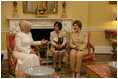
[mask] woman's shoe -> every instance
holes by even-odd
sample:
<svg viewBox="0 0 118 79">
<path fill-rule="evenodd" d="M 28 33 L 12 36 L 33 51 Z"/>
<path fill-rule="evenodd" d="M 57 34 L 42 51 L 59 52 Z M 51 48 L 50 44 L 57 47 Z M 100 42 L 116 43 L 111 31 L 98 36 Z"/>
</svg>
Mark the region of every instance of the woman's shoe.
<svg viewBox="0 0 118 79">
<path fill-rule="evenodd" d="M 77 73 L 76 76 L 76 78 L 80 78 L 80 73 Z"/>
<path fill-rule="evenodd" d="M 58 71 L 61 71 L 61 65 L 58 66 Z"/>
<path fill-rule="evenodd" d="M 75 72 L 73 72 L 71 78 L 75 78 Z"/>
<path fill-rule="evenodd" d="M 55 68 L 55 72 L 58 72 L 58 68 Z"/>
<path fill-rule="evenodd" d="M 61 71 L 61 68 L 58 68 L 58 71 Z"/>
</svg>

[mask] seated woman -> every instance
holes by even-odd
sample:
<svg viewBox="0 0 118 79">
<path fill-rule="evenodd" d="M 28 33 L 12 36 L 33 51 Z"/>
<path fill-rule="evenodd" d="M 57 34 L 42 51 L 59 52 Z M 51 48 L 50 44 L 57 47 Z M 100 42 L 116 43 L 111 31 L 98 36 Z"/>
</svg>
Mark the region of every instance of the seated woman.
<svg viewBox="0 0 118 79">
<path fill-rule="evenodd" d="M 76 78 L 74 77 L 79 78 L 80 76 L 80 72 L 82 60 L 81 58 L 88 53 L 87 46 L 88 39 L 88 35 L 87 32 L 81 32 L 82 25 L 80 21 L 77 20 L 73 22 L 73 27 L 75 31 L 75 32 L 72 33 L 70 37 L 70 45 L 71 49 L 70 54 L 70 60 L 72 72 L 72 78 Z"/>
<path fill-rule="evenodd" d="M 39 66 L 40 65 L 39 61 L 39 57 L 34 54 L 36 52 L 31 49 L 31 45 L 38 45 L 45 44 L 49 41 L 45 40 L 37 41 L 33 41 L 32 36 L 30 31 L 31 27 L 32 24 L 29 22 L 24 20 L 19 23 L 19 24 L 21 31 L 22 32 L 17 33 L 15 39 L 15 47 L 13 53 L 13 54 L 16 59 L 18 59 L 17 66 L 16 64 L 16 69 L 14 70 L 24 70 L 29 67 L 34 66 Z"/>
<path fill-rule="evenodd" d="M 53 59 L 53 68 L 55 68 L 57 72 L 56 63 L 58 61 L 55 61 L 59 59 L 59 64 L 58 69 L 60 72 L 61 68 L 61 64 L 63 56 L 64 50 L 65 52 L 64 48 L 66 44 L 66 38 L 65 33 L 61 31 L 62 27 L 62 26 L 61 22 L 55 22 L 54 25 L 54 31 L 50 33 L 50 39 L 52 47 L 52 51 L 54 52 Z"/>
</svg>

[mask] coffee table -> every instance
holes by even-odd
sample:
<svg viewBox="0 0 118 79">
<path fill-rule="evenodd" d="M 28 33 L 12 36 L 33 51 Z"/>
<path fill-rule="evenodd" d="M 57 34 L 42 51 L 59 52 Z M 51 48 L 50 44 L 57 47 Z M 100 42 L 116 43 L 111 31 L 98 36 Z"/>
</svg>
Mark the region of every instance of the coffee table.
<svg viewBox="0 0 118 79">
<path fill-rule="evenodd" d="M 110 68 L 108 64 L 92 64 L 90 65 L 85 65 L 86 69 L 86 71 L 88 75 L 89 78 L 114 78 L 114 75 L 111 73 Z"/>
</svg>

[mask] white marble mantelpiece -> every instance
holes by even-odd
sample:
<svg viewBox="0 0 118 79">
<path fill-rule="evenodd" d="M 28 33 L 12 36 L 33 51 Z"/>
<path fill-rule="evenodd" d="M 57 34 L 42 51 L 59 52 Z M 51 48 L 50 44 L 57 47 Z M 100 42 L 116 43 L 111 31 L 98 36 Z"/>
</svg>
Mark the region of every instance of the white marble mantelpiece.
<svg viewBox="0 0 118 79">
<path fill-rule="evenodd" d="M 67 32 L 71 32 L 72 30 L 72 26 L 71 28 L 72 24 L 72 19 L 70 18 L 8 18 L 9 22 L 10 30 L 10 32 L 15 33 L 19 32 L 20 30 L 19 26 L 19 22 L 22 20 L 26 20 L 32 23 L 32 29 L 48 29 L 55 28 L 53 27 L 55 22 L 58 21 L 62 22 L 63 28 L 62 26 L 62 30 L 66 31 Z"/>
</svg>

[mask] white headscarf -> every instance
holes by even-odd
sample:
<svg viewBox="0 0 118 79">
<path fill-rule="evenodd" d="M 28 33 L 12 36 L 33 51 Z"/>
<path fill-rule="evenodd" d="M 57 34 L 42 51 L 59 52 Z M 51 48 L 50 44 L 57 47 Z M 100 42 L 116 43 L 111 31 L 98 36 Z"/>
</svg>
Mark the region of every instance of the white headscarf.
<svg viewBox="0 0 118 79">
<path fill-rule="evenodd" d="M 32 25 L 31 23 L 25 20 L 21 20 L 23 21 L 20 21 L 19 25 L 22 32 L 27 33 L 29 33 Z"/>
</svg>

